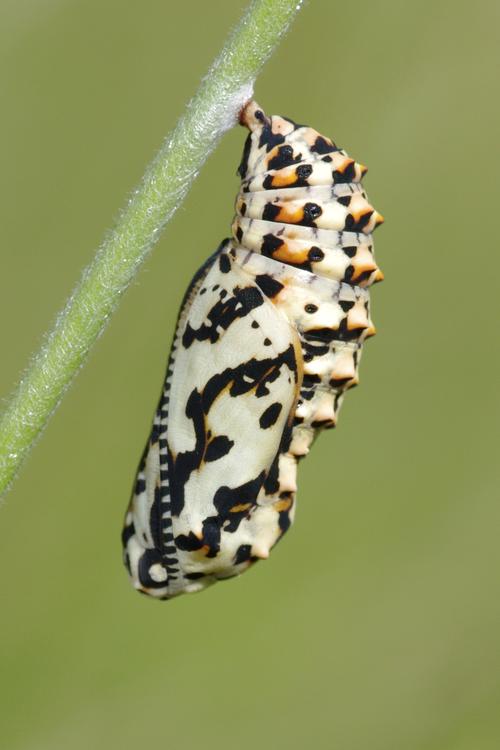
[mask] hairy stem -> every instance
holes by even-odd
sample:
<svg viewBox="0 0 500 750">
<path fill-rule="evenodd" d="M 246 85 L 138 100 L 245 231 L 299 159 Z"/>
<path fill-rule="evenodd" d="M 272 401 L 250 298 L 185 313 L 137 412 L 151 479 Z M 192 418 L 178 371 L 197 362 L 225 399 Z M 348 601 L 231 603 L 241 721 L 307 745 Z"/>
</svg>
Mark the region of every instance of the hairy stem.
<svg viewBox="0 0 500 750">
<path fill-rule="evenodd" d="M 185 112 L 146 171 L 140 185 L 132 194 L 113 229 L 82 276 L 66 305 L 57 318 L 40 351 L 34 356 L 0 419 L 0 495 L 6 490 L 30 448 L 59 403 L 66 389 L 104 328 L 118 301 L 159 236 L 162 229 L 182 202 L 201 167 L 221 136 L 237 122 L 238 113 L 252 94 L 254 80 L 302 6 L 303 0 L 253 0 L 212 66 Z"/>
</svg>

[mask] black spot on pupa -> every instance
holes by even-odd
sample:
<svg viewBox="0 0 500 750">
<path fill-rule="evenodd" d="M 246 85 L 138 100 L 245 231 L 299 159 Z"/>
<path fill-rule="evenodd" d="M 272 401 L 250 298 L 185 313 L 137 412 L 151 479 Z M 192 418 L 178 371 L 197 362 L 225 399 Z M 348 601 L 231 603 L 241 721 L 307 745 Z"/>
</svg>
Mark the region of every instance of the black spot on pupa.
<svg viewBox="0 0 500 750">
<path fill-rule="evenodd" d="M 301 391 L 301 396 L 305 401 L 309 401 L 313 398 L 315 393 L 314 389 L 309 390 L 305 389 Z"/>
<path fill-rule="evenodd" d="M 256 320 L 252 321 L 251 326 L 253 328 L 259 328 L 259 324 Z"/>
<path fill-rule="evenodd" d="M 269 121 L 265 122 L 263 126 L 258 145 L 260 149 L 265 144 L 267 152 L 271 151 L 275 146 L 282 144 L 285 140 L 285 136 L 280 133 L 273 132 L 272 127 L 272 123 L 269 119 Z M 247 163 L 248 161 L 248 155 L 247 157 Z"/>
<path fill-rule="evenodd" d="M 343 247 L 343 252 L 350 258 L 354 257 L 357 251 L 357 246 L 346 246 L 348 247 Z"/>
<path fill-rule="evenodd" d="M 345 385 L 352 379 L 351 377 L 347 377 L 337 378 L 332 377 L 329 381 L 329 385 L 334 389 L 344 388 Z"/>
<path fill-rule="evenodd" d="M 309 314 L 313 314 L 317 312 L 318 310 L 318 306 L 314 304 L 306 304 L 304 308 L 305 312 Z"/>
<path fill-rule="evenodd" d="M 334 170 L 332 174 L 335 183 L 349 183 L 353 181 L 356 175 L 355 162 L 351 160 L 347 165 L 342 172 L 340 171 Z"/>
<path fill-rule="evenodd" d="M 262 217 L 265 220 L 270 221 L 274 221 L 280 212 L 281 209 L 280 206 L 272 203 L 266 203 L 266 204 L 263 210 Z"/>
<path fill-rule="evenodd" d="M 321 377 L 317 374 L 304 374 L 303 379 L 303 388 L 311 388 L 321 382 Z"/>
<path fill-rule="evenodd" d="M 320 154 L 325 154 L 333 152 L 339 149 L 331 142 L 324 137 L 320 135 L 318 135 L 315 142 L 311 148 L 311 151 Z"/>
<path fill-rule="evenodd" d="M 315 221 L 322 213 L 322 209 L 319 205 L 315 203 L 307 202 L 303 208 L 303 218 L 300 224 L 307 226 L 315 226 Z"/>
<path fill-rule="evenodd" d="M 242 202 L 239 209 L 239 213 L 243 216 L 245 216 L 247 208 L 247 204 L 244 202 Z"/>
<path fill-rule="evenodd" d="M 280 530 L 283 535 L 287 531 L 291 524 L 291 519 L 288 511 L 279 511 L 278 521 Z"/>
<path fill-rule="evenodd" d="M 245 141 L 243 153 L 241 162 L 238 168 L 237 172 L 243 180 L 246 175 L 248 167 L 248 161 L 251 149 L 252 141 L 251 134 L 250 132 Z"/>
<path fill-rule="evenodd" d="M 348 329 L 347 324 L 347 315 L 340 323 L 339 327 L 335 334 L 334 339 L 342 341 L 352 341 L 358 339 L 361 335 L 365 329 L 364 325 L 358 328 Z"/>
<path fill-rule="evenodd" d="M 330 328 L 319 328 L 317 329 L 311 329 L 304 333 L 304 338 L 313 342 L 320 342 L 326 344 L 330 342 L 339 338 L 338 330 Z"/>
<path fill-rule="evenodd" d="M 231 449 L 234 445 L 234 442 L 224 435 L 214 437 L 208 444 L 205 453 L 205 462 L 213 462 L 228 454 Z"/>
<path fill-rule="evenodd" d="M 272 495 L 278 492 L 279 488 L 279 458 L 280 452 L 278 451 L 272 463 L 267 475 L 266 479 L 264 483 L 264 490 L 267 495 Z"/>
<path fill-rule="evenodd" d="M 197 580 L 202 578 L 205 577 L 205 574 L 201 572 L 191 572 L 193 573 L 188 573 L 184 574 L 184 577 L 189 580 Z"/>
<path fill-rule="evenodd" d="M 261 254 L 267 257 L 273 257 L 274 252 L 281 247 L 285 242 L 271 233 L 264 235 L 263 240 L 261 246 Z"/>
<path fill-rule="evenodd" d="M 272 298 L 275 296 L 284 288 L 282 284 L 275 279 L 271 275 L 263 274 L 256 277 L 255 281 L 259 287 L 267 297 Z"/>
<path fill-rule="evenodd" d="M 346 269 L 344 276 L 344 281 L 348 283 L 351 283 L 352 276 L 354 275 L 354 267 L 353 265 L 349 265 Z"/>
<path fill-rule="evenodd" d="M 311 423 L 311 427 L 316 428 L 314 429 L 322 428 L 326 428 L 326 429 L 335 427 L 335 423 L 333 420 L 329 419 L 323 419 L 321 420 L 313 420 Z"/>
<path fill-rule="evenodd" d="M 309 251 L 308 256 L 308 260 L 311 262 L 318 262 L 324 259 L 325 256 L 324 253 L 319 247 L 313 246 Z"/>
<path fill-rule="evenodd" d="M 191 531 L 187 534 L 180 534 L 175 538 L 175 542 L 178 548 L 187 552 L 195 552 L 203 547 L 209 548 L 205 553 L 207 557 L 215 557 L 220 548 L 220 523 L 216 516 L 210 516 L 203 521 L 201 540 Z"/>
<path fill-rule="evenodd" d="M 234 557 L 233 564 L 236 565 L 240 564 L 249 560 L 251 556 L 251 545 L 240 545 L 238 548 Z"/>
<path fill-rule="evenodd" d="M 223 253 L 220 255 L 219 262 L 219 268 L 222 273 L 228 273 L 231 269 L 231 264 L 227 254 Z"/>
<path fill-rule="evenodd" d="M 191 531 L 188 535 L 178 535 L 175 540 L 177 548 L 184 551 L 195 551 L 200 549 L 203 545 L 203 540 L 198 539 Z"/>
<path fill-rule="evenodd" d="M 136 481 L 135 487 L 134 491 L 136 495 L 142 494 L 145 491 L 146 487 L 146 483 L 144 478 L 142 478 L 138 477 Z"/>
<path fill-rule="evenodd" d="M 304 351 L 311 355 L 311 358 L 316 357 L 322 357 L 326 354 L 328 354 L 329 348 L 326 344 L 318 344 L 318 342 L 311 343 L 305 340 L 301 343 Z"/>
<path fill-rule="evenodd" d="M 282 404 L 275 402 L 268 407 L 262 414 L 259 420 L 260 427 L 263 429 L 267 429 L 275 424 L 281 412 L 282 408 Z"/>
<path fill-rule="evenodd" d="M 367 281 L 369 279 L 373 272 L 372 270 L 363 271 L 363 272 L 357 276 L 356 283 L 358 285 L 363 282 Z"/>
<path fill-rule="evenodd" d="M 355 303 L 352 301 L 339 301 L 339 305 L 344 312 L 348 312 L 354 305 Z"/>
<path fill-rule="evenodd" d="M 207 558 L 212 558 L 216 557 L 220 548 L 220 525 L 218 517 L 207 517 L 203 523 L 203 546 L 208 546 L 208 550 L 206 554 Z"/>
<path fill-rule="evenodd" d="M 265 478 L 265 471 L 262 471 L 256 478 L 234 488 L 224 486 L 218 489 L 213 498 L 213 503 L 219 514 L 216 518 L 220 528 L 224 523 L 224 530 L 233 534 L 238 529 L 239 525 L 249 512 L 245 506 L 254 506 L 257 496 Z"/>
<path fill-rule="evenodd" d="M 349 206 L 350 203 L 352 199 L 352 196 L 341 196 L 337 198 L 337 202 L 346 207 Z"/>
<path fill-rule="evenodd" d="M 243 231 L 241 227 L 238 227 L 236 231 L 236 237 L 239 243 L 240 241 L 240 244 L 243 236 Z"/>
<path fill-rule="evenodd" d="M 272 342 L 271 341 L 269 338 L 265 338 L 263 343 L 264 343 L 265 346 L 270 346 Z"/>
<path fill-rule="evenodd" d="M 347 215 L 345 222 L 345 229 L 348 231 L 362 231 L 364 227 L 368 224 L 371 217 L 373 213 L 373 210 L 369 210 L 364 214 L 360 216 L 358 220 L 357 220 L 350 214 Z"/>
<path fill-rule="evenodd" d="M 313 170 L 312 165 L 308 164 L 302 164 L 296 167 L 297 182 L 302 182 L 306 184 L 307 179 L 311 174 Z"/>
<path fill-rule="evenodd" d="M 126 547 L 127 544 L 131 537 L 134 536 L 135 532 L 135 528 L 133 524 L 130 525 L 123 528 L 121 537 L 123 546 Z"/>
<path fill-rule="evenodd" d="M 288 143 L 279 147 L 277 153 L 268 163 L 268 167 L 270 170 L 279 169 L 289 166 L 298 162 L 301 160 L 301 154 L 294 156 L 293 148 Z"/>
</svg>

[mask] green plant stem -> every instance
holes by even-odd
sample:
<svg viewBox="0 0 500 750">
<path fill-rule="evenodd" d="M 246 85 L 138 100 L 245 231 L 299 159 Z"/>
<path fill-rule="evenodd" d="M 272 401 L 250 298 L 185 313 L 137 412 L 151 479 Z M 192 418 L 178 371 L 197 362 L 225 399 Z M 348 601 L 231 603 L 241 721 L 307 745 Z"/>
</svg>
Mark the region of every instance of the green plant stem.
<svg viewBox="0 0 500 750">
<path fill-rule="evenodd" d="M 235 124 L 241 107 L 251 98 L 255 79 L 302 5 L 302 0 L 254 0 L 230 36 L 185 112 L 147 169 L 140 185 L 132 194 L 113 229 L 82 276 L 73 293 L 48 334 L 41 349 L 33 358 L 0 419 L 0 495 L 7 489 L 26 455 L 60 401 L 72 379 L 82 365 L 90 349 L 103 330 L 119 299 L 158 238 L 163 227 L 183 201 L 206 158 L 215 147 L 222 134 Z"/>
</svg>

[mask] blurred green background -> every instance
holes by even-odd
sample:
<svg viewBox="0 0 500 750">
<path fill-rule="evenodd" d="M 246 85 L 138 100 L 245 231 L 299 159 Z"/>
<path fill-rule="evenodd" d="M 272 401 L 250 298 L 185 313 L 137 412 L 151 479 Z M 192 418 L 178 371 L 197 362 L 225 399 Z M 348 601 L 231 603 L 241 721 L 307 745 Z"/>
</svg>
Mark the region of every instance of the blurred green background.
<svg viewBox="0 0 500 750">
<path fill-rule="evenodd" d="M 380 335 L 368 344 L 361 368 L 362 386 L 346 398 L 338 429 L 323 436 L 301 468 L 297 522 L 269 559 L 240 578 L 191 597 L 160 603 L 134 594 L 122 568 L 119 535 L 135 469 L 147 435 L 160 387 L 178 305 L 191 274 L 229 231 L 244 132 L 237 128 L 227 135 L 136 281 L 25 467 L 0 512 L 1 609 L 0 624 L 0 746 L 9 750 L 189 748 L 392 750 L 497 750 L 500 745 L 499 459 L 498 245 L 499 7 L 497 1 L 415 3 L 311 0 L 258 82 L 255 94 L 268 113 L 284 113 L 329 135 L 371 169 L 366 182 L 370 198 L 387 219 L 376 235 L 377 257 L 387 280 L 373 290 L 373 315 Z M 3 0 L 0 13 L 2 269 L 0 280 L 2 356 L 0 392 L 6 396 L 159 143 L 173 125 L 245 4 L 242 0 L 178 3 L 155 0 Z"/>
</svg>

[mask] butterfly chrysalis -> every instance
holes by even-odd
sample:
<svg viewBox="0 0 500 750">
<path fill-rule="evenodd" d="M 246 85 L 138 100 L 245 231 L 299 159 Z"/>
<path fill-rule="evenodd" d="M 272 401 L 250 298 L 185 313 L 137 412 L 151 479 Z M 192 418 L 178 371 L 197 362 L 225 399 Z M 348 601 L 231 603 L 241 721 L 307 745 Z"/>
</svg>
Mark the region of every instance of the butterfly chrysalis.
<svg viewBox="0 0 500 750">
<path fill-rule="evenodd" d="M 138 473 L 123 532 L 126 565 L 135 588 L 161 600 L 202 589 L 218 580 L 242 573 L 257 560 L 264 558 L 293 522 L 298 460 L 305 456 L 318 431 L 334 427 L 345 392 L 358 382 L 358 368 L 363 342 L 375 332 L 369 313 L 369 286 L 383 277 L 374 260 L 372 232 L 384 219 L 369 205 L 361 180 L 367 170 L 329 140 L 313 129 L 279 116 L 268 117 L 254 101 L 244 108 L 240 121 L 250 129 L 239 170 L 241 180 L 231 238 L 224 241 L 196 273 L 182 301 L 161 397 Z"/>
</svg>

